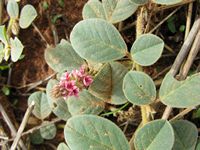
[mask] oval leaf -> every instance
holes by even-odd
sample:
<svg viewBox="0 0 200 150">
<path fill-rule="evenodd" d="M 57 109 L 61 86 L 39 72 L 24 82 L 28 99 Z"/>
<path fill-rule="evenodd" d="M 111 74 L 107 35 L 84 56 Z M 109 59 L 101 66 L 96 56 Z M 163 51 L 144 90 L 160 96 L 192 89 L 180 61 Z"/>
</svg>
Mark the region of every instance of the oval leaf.
<svg viewBox="0 0 200 150">
<path fill-rule="evenodd" d="M 30 134 L 30 137 L 31 143 L 38 145 L 36 144 L 41 144 L 45 141 L 44 140 L 41 135 L 39 130 L 36 130 L 36 131 Z"/>
<path fill-rule="evenodd" d="M 45 59 L 47 63 L 54 71 L 58 72 L 71 71 L 71 70 L 80 68 L 85 62 L 84 61 L 74 50 L 69 42 L 65 40 L 61 40 L 61 42 L 54 48 L 47 48 L 45 51 Z"/>
<path fill-rule="evenodd" d="M 108 120 L 97 116 L 89 115 L 79 115 L 81 116 L 76 116 L 69 119 L 65 127 L 64 131 L 65 139 L 70 149 L 75 150 L 82 150 L 80 149 L 86 150 L 92 149 L 113 150 L 130 150 L 129 145 L 124 134 L 123 133 L 115 124 Z"/>
<path fill-rule="evenodd" d="M 105 101 L 105 102 L 117 105 L 123 104 L 127 102 L 126 98 L 124 95 L 122 88 L 123 79 L 125 75 L 128 71 L 126 67 L 125 67 L 121 64 L 117 62 L 113 62 L 111 63 L 105 64 L 95 77 L 93 82 L 89 88 L 89 91 L 95 96 Z"/>
<path fill-rule="evenodd" d="M 70 150 L 68 146 L 64 143 L 60 143 L 57 148 L 57 150 Z"/>
<path fill-rule="evenodd" d="M 102 2 L 106 15 L 107 20 L 112 23 L 116 23 L 124 20 L 131 16 L 137 9 L 138 7 L 135 3 L 131 3 L 130 0 L 102 0 Z"/>
<path fill-rule="evenodd" d="M 174 78 L 169 72 L 165 77 L 162 83 L 159 94 L 160 100 L 165 104 L 171 107 L 183 108 L 196 106 L 200 104 L 200 91 L 199 93 L 200 85 L 200 74 L 195 74 L 183 81 L 179 81 Z"/>
<path fill-rule="evenodd" d="M 43 120 L 44 119 L 50 115 L 51 111 L 50 107 L 48 103 L 47 97 L 45 93 L 38 91 L 40 92 L 36 92 L 30 95 L 30 97 L 28 99 L 28 105 L 30 105 L 33 100 L 35 103 L 34 109 L 33 110 L 33 114 L 38 118 Z"/>
<path fill-rule="evenodd" d="M 48 102 L 54 114 L 61 119 L 62 119 L 66 121 L 71 117 L 71 115 L 68 109 L 68 108 L 67 104 L 63 98 L 53 98 L 51 94 L 52 92 L 53 87 L 58 83 L 58 82 L 59 81 L 53 79 L 49 80 L 49 81 L 46 87 L 46 90 Z"/>
<path fill-rule="evenodd" d="M 92 114 L 97 115 L 101 113 L 104 109 L 104 102 L 98 98 L 97 98 L 91 94 L 86 90 L 83 90 L 79 95 L 79 97 L 70 97 L 67 99 L 67 103 L 69 111 L 72 115 L 85 114 Z"/>
<path fill-rule="evenodd" d="M 18 19 L 19 13 L 19 8 L 18 3 L 14 0 L 9 0 L 7 4 L 7 11 L 10 17 L 10 18 L 14 19 Z"/>
<path fill-rule="evenodd" d="M 18 61 L 23 51 L 24 47 L 20 40 L 16 37 L 13 39 L 11 37 L 10 41 L 11 47 L 11 58 L 13 62 L 14 62 Z"/>
<path fill-rule="evenodd" d="M 152 103 L 156 98 L 156 88 L 154 83 L 152 79 L 146 74 L 142 72 L 136 71 L 129 71 L 125 76 L 123 82 L 123 90 L 125 95 L 130 102 L 136 105 L 144 105 Z"/>
<path fill-rule="evenodd" d="M 45 126 L 41 128 L 40 129 L 40 133 L 43 138 L 49 140 L 53 139 L 56 135 L 57 130 L 55 124 L 51 124 L 46 126 Z M 48 122 L 48 121 L 44 121 L 43 124 L 49 123 Z"/>
<path fill-rule="evenodd" d="M 83 13 L 83 19 L 96 18 L 101 18 L 106 20 L 106 16 L 104 11 L 102 3 L 98 0 L 90 0 L 84 5 L 82 15 Z"/>
<path fill-rule="evenodd" d="M 156 3 L 157 4 L 170 5 L 176 4 L 181 2 L 184 0 L 153 0 L 155 4 Z"/>
<path fill-rule="evenodd" d="M 138 38 L 133 44 L 131 50 L 131 55 L 133 60 L 138 64 L 142 66 L 149 66 L 155 63 L 161 56 L 162 52 L 164 48 L 164 44 L 163 40 L 156 36 L 152 34 L 144 34 Z"/>
<path fill-rule="evenodd" d="M 173 150 L 195 150 L 195 147 L 197 142 L 198 134 L 198 130 L 196 126 L 192 123 L 186 120 L 176 120 L 178 121 L 173 121 L 171 124 L 174 130 L 175 136 L 175 142 L 173 148 Z"/>
<path fill-rule="evenodd" d="M 125 56 L 127 48 L 125 43 L 120 34 L 114 26 L 104 20 L 100 19 L 88 19 L 82 21 L 77 24 L 76 24 L 71 33 L 70 38 L 72 45 L 72 46 L 79 55 L 83 58 L 89 61 L 101 63 L 119 59 Z"/>
<path fill-rule="evenodd" d="M 132 2 L 138 5 L 143 5 L 149 1 L 147 0 L 129 0 Z"/>
<path fill-rule="evenodd" d="M 37 13 L 34 7 L 33 6 L 28 4 L 29 5 L 26 5 L 22 8 L 19 20 L 19 24 L 22 29 L 28 28 L 37 16 Z"/>
<path fill-rule="evenodd" d="M 174 134 L 173 129 L 169 122 L 166 120 L 155 120 L 145 125 L 137 131 L 136 132 L 134 143 L 137 150 L 171 150 L 173 146 L 174 142 Z"/>
<path fill-rule="evenodd" d="M 134 3 L 132 3 L 128 0 L 103 0 L 102 3 L 98 0 L 89 0 L 85 5 L 83 9 L 83 17 L 84 19 L 93 18 L 100 18 L 104 19 L 113 24 L 124 20 L 131 16 L 137 9 L 139 7 Z"/>
</svg>

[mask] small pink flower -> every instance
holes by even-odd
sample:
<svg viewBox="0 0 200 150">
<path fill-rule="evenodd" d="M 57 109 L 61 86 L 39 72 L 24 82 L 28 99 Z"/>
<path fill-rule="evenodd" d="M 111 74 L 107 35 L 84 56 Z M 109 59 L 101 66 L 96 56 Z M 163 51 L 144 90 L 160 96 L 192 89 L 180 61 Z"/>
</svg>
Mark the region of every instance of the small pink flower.
<svg viewBox="0 0 200 150">
<path fill-rule="evenodd" d="M 79 79 L 85 76 L 85 70 L 84 66 L 80 66 L 82 67 L 78 70 L 76 69 L 77 70 L 72 70 L 72 72 L 71 73 L 74 78 L 78 78 Z"/>
<path fill-rule="evenodd" d="M 58 85 L 58 91 L 63 98 L 66 99 L 70 96 L 74 96 L 78 97 L 79 91 L 83 90 L 84 87 L 88 87 L 93 81 L 92 77 L 86 73 L 85 66 L 81 66 L 80 69 L 73 70 L 70 72 L 66 72 L 61 76 L 60 81 Z"/>
<path fill-rule="evenodd" d="M 78 97 L 79 92 L 79 88 L 77 86 L 74 90 L 69 92 L 68 95 L 69 96 L 74 96 Z"/>
<path fill-rule="evenodd" d="M 64 87 L 65 85 L 65 80 L 60 80 L 59 85 L 60 87 Z"/>
<path fill-rule="evenodd" d="M 65 83 L 65 87 L 67 91 L 72 91 L 76 88 L 75 83 L 75 81 L 73 80 L 69 81 L 66 81 Z"/>
<path fill-rule="evenodd" d="M 83 78 L 83 82 L 84 86 L 88 87 L 93 81 L 92 77 L 90 76 L 86 76 Z"/>
<path fill-rule="evenodd" d="M 85 73 L 85 68 L 83 64 L 79 70 L 79 71 L 83 76 Z"/>
<path fill-rule="evenodd" d="M 70 74 L 67 72 L 65 72 L 61 77 L 61 81 L 64 80 L 65 80 L 69 81 L 70 79 Z"/>
</svg>

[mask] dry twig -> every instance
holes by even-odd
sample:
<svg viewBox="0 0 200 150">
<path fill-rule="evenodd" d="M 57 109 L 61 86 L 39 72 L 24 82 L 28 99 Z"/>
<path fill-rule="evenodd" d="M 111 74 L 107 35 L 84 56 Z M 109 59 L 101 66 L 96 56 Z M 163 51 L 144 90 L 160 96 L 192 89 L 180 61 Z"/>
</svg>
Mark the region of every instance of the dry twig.
<svg viewBox="0 0 200 150">
<path fill-rule="evenodd" d="M 172 13 L 171 13 L 161 21 L 148 33 L 152 33 L 166 21 L 178 11 L 181 7 L 176 8 Z"/>
<path fill-rule="evenodd" d="M 17 132 L 13 124 L 5 111 L 2 105 L 1 104 L 0 102 L 0 111 L 2 115 L 4 120 L 7 124 L 11 132 L 12 136 L 12 137 L 16 136 Z M 25 144 L 24 144 L 22 140 L 20 140 L 19 143 L 22 149 L 25 150 L 26 150 Z"/>
<path fill-rule="evenodd" d="M 191 55 L 190 58 L 194 59 L 194 55 L 198 49 L 200 47 L 196 48 L 196 47 L 198 43 L 197 41 L 199 41 L 198 36 L 197 37 L 196 36 L 199 31 L 200 29 L 200 18 L 198 18 L 195 22 L 190 32 L 181 49 L 177 57 L 176 58 L 174 63 L 170 71 L 173 76 L 175 76 L 180 68 L 180 67 L 188 53 L 191 47 L 194 40 L 195 39 L 196 42 L 194 42 L 193 47 L 190 54 L 188 55 Z M 172 110 L 173 109 L 169 106 L 167 106 L 163 114 L 162 119 L 168 119 L 169 116 Z M 191 65 L 190 63 L 194 61 L 192 60 L 188 60 L 187 64 L 185 64 L 184 68 L 187 67 L 188 67 L 187 69 L 189 72 L 189 68 L 191 67 Z M 185 72 L 184 74 L 185 78 L 188 72 Z M 195 38 L 196 37 L 196 39 Z"/>
<path fill-rule="evenodd" d="M 34 107 L 35 103 L 33 100 L 32 102 L 29 106 L 25 114 L 21 124 L 19 128 L 13 143 L 11 147 L 11 150 L 15 150 L 19 141 L 23 131 L 27 123 L 29 117 Z"/>
</svg>

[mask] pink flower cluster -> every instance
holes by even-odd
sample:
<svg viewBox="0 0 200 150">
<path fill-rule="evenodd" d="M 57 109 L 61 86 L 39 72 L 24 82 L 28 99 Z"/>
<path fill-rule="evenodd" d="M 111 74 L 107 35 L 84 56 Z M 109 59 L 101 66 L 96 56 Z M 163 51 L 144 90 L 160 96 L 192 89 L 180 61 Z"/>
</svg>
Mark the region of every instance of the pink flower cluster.
<svg viewBox="0 0 200 150">
<path fill-rule="evenodd" d="M 79 92 L 84 88 L 87 88 L 93 81 L 92 77 L 86 73 L 85 68 L 83 65 L 79 70 L 73 70 L 69 73 L 70 72 L 65 72 L 62 76 L 59 83 L 59 87 L 61 95 L 64 99 L 67 99 L 67 97 L 74 96 L 78 97 Z"/>
</svg>

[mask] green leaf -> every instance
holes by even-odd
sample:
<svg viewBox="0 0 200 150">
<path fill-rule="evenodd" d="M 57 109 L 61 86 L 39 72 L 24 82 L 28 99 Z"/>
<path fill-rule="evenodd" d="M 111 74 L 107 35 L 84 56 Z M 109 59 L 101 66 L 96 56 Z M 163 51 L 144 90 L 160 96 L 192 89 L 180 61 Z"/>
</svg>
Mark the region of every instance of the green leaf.
<svg viewBox="0 0 200 150">
<path fill-rule="evenodd" d="M 177 32 L 175 24 L 175 20 L 176 16 L 174 16 L 170 17 L 167 21 L 167 25 L 169 29 L 172 33 L 176 33 Z"/>
<path fill-rule="evenodd" d="M 136 71 L 129 71 L 125 76 L 123 82 L 123 90 L 125 95 L 129 101 L 135 105 L 144 105 L 152 103 L 156 98 L 156 88 L 154 83 L 152 79 L 146 74 L 142 72 Z"/>
<path fill-rule="evenodd" d="M 14 0 L 9 0 L 7 4 L 7 11 L 10 17 L 10 18 L 14 19 L 18 19 L 19 13 L 19 8 L 18 3 Z"/>
<path fill-rule="evenodd" d="M 64 143 L 63 142 L 59 144 L 57 148 L 57 150 L 70 150 L 68 146 Z"/>
<path fill-rule="evenodd" d="M 196 145 L 196 149 L 194 150 L 200 150 L 200 140 L 199 138 Z"/>
<path fill-rule="evenodd" d="M 129 0 L 132 2 L 138 5 L 143 5 L 149 1 L 147 0 Z"/>
<path fill-rule="evenodd" d="M 151 121 L 151 122 L 143 126 L 143 127 L 136 131 L 135 139 L 134 140 L 135 148 L 138 150 L 171 150 L 173 146 L 174 142 L 174 134 L 173 129 L 169 122 L 166 120 L 154 120 L 156 121 Z"/>
<path fill-rule="evenodd" d="M 7 44 L 7 37 L 5 25 L 1 25 L 3 26 L 0 26 L 0 40 L 5 44 Z"/>
<path fill-rule="evenodd" d="M 51 22 L 54 24 L 55 24 L 57 20 L 63 17 L 63 14 L 59 14 L 52 16 Z"/>
<path fill-rule="evenodd" d="M 81 115 L 79 116 L 75 116 L 69 119 L 65 127 L 64 131 L 65 139 L 70 149 L 75 150 L 87 150 L 91 149 L 100 150 L 130 150 L 129 145 L 124 134 L 123 133 L 115 124 L 108 120 L 97 116 L 89 115 Z"/>
<path fill-rule="evenodd" d="M 153 0 L 154 2 L 154 3 L 158 4 L 169 5 L 176 4 L 182 2 L 182 0 Z"/>
<path fill-rule="evenodd" d="M 103 0 L 102 3 L 98 0 L 89 0 L 85 5 L 83 9 L 83 17 L 84 19 L 93 18 L 100 18 L 104 19 L 113 24 L 124 20 L 131 16 L 137 9 L 138 6 L 136 4 L 132 3 L 128 0 Z"/>
<path fill-rule="evenodd" d="M 186 26 L 185 25 L 181 25 L 179 28 L 180 33 L 181 32 L 184 32 L 186 28 Z"/>
<path fill-rule="evenodd" d="M 28 28 L 35 19 L 37 17 L 37 13 L 34 7 L 33 6 L 28 4 L 29 5 L 26 5 L 22 8 L 19 20 L 19 24 L 22 29 Z"/>
<path fill-rule="evenodd" d="M 40 133 L 42 137 L 43 138 L 47 140 L 51 140 L 52 139 L 56 136 L 57 130 L 55 124 L 51 124 L 46 126 L 45 126 L 41 128 L 40 129 Z M 43 124 L 46 124 L 50 121 L 44 121 Z"/>
<path fill-rule="evenodd" d="M 24 47 L 20 40 L 16 37 L 13 39 L 11 37 L 10 41 L 11 47 L 11 58 L 13 62 L 14 62 L 18 61 L 23 51 Z"/>
<path fill-rule="evenodd" d="M 57 82 L 59 81 L 53 79 L 49 80 L 49 81 L 47 85 L 46 90 L 48 102 L 50 106 L 50 107 L 55 115 L 61 119 L 65 120 L 66 121 L 71 117 L 71 113 L 70 115 L 67 104 L 63 98 L 56 98 L 52 97 L 52 90 L 55 85 L 59 83 Z"/>
<path fill-rule="evenodd" d="M 81 21 L 77 24 L 76 24 L 71 33 L 70 38 L 72 45 L 72 46 L 75 50 L 80 56 L 88 61 L 97 62 L 101 63 L 119 59 L 125 56 L 127 51 L 127 48 L 125 43 L 120 34 L 114 26 L 104 20 L 100 19 L 88 19 Z"/>
<path fill-rule="evenodd" d="M 164 48 L 164 44 L 163 40 L 156 36 L 157 35 L 149 34 L 144 34 L 138 38 L 133 44 L 131 49 L 131 53 L 133 61 L 134 61 L 138 64 L 142 66 L 149 66 L 155 63 L 161 56 L 162 52 Z"/>
<path fill-rule="evenodd" d="M 189 77 L 185 80 L 183 81 L 179 81 L 174 78 L 169 72 L 165 77 L 160 88 L 159 96 L 161 101 L 165 104 L 171 107 L 182 108 L 191 107 L 196 106 L 200 104 L 200 91 L 199 93 L 200 85 L 200 74 L 196 74 Z"/>
<path fill-rule="evenodd" d="M 65 40 L 61 40 L 61 42 L 54 48 L 47 48 L 45 51 L 45 59 L 47 63 L 54 71 L 59 72 L 63 72 L 67 70 L 67 71 L 80 68 L 85 62 L 74 50 L 69 42 Z"/>
<path fill-rule="evenodd" d="M 195 150 L 195 147 L 197 142 L 198 134 L 198 130 L 196 126 L 192 123 L 186 120 L 179 120 L 171 122 L 171 124 L 174 130 L 175 136 L 175 142 L 172 150 Z"/>
<path fill-rule="evenodd" d="M 58 3 L 60 7 L 64 8 L 65 6 L 65 1 L 63 0 L 58 0 Z"/>
<path fill-rule="evenodd" d="M 98 73 L 95 77 L 93 83 L 90 85 L 89 90 L 93 95 L 105 101 L 105 102 L 117 105 L 123 104 L 127 102 L 126 98 L 124 95 L 122 88 L 123 79 L 125 75 L 128 71 L 126 67 L 125 67 L 121 64 L 117 62 L 112 62 L 104 65 L 103 67 Z"/>
<path fill-rule="evenodd" d="M 82 15 L 83 13 L 83 19 L 96 18 L 101 18 L 106 20 L 106 17 L 102 3 L 98 0 L 90 0 L 84 5 Z"/>
<path fill-rule="evenodd" d="M 30 105 L 33 100 L 35 103 L 34 109 L 33 110 L 33 114 L 38 118 L 43 120 L 44 119 L 50 115 L 51 111 L 50 107 L 48 103 L 47 97 L 45 93 L 39 91 L 37 92 L 36 92 L 30 95 L 28 99 L 28 105 Z"/>
<path fill-rule="evenodd" d="M 130 0 L 102 0 L 102 4 L 104 8 L 104 12 L 105 10 L 107 20 L 112 23 L 116 23 L 124 20 L 131 16 L 137 9 L 139 7 L 135 4 L 130 2 Z"/>
<path fill-rule="evenodd" d="M 91 94 L 86 90 L 83 90 L 79 95 L 79 97 L 70 97 L 67 99 L 67 103 L 69 111 L 73 116 L 76 115 L 81 114 L 92 114 L 97 115 L 101 113 L 104 109 L 104 102 L 98 98 L 97 98 Z"/>
<path fill-rule="evenodd" d="M 196 109 L 194 112 L 193 110 L 192 119 L 196 119 L 200 118 L 200 108 Z"/>
<path fill-rule="evenodd" d="M 49 8 L 49 5 L 47 1 L 43 1 L 42 3 L 42 7 L 45 11 L 46 10 Z"/>
<path fill-rule="evenodd" d="M 41 135 L 39 130 L 36 131 L 30 134 L 30 137 L 31 143 L 38 145 L 36 144 L 41 144 L 45 141 L 44 140 Z"/>
<path fill-rule="evenodd" d="M 10 88 L 7 86 L 3 86 L 2 88 L 2 92 L 5 93 L 3 94 L 7 96 L 10 95 Z"/>
</svg>

